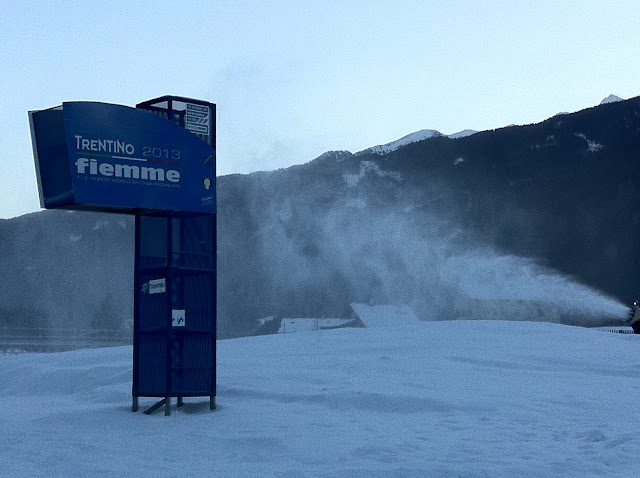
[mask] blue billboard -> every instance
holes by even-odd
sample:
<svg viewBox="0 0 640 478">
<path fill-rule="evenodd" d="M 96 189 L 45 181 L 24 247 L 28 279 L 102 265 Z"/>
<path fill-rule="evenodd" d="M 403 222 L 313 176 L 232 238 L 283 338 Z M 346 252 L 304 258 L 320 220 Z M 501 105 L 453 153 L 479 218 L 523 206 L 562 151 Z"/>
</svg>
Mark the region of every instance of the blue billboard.
<svg viewBox="0 0 640 478">
<path fill-rule="evenodd" d="M 61 208 L 134 213 L 141 211 L 175 211 L 199 213 L 216 213 L 215 175 L 215 149 L 195 134 L 212 116 L 201 112 L 203 105 L 187 105 L 189 120 L 188 129 L 149 111 L 120 105 L 94 102 L 66 102 L 57 107 L 29 113 L 41 204 L 44 208 Z"/>
<path fill-rule="evenodd" d="M 136 108 L 97 102 L 66 102 L 54 108 L 29 112 L 32 140 L 41 205 L 46 208 L 58 208 L 135 214 L 134 318 L 132 410 L 138 411 L 138 397 L 165 397 L 144 413 L 150 413 L 165 404 L 165 414 L 170 414 L 171 397 L 177 397 L 180 407 L 184 397 L 209 396 L 211 409 L 215 408 L 216 380 L 216 268 L 215 105 L 202 100 L 173 96 L 164 96 L 138 104 Z"/>
</svg>

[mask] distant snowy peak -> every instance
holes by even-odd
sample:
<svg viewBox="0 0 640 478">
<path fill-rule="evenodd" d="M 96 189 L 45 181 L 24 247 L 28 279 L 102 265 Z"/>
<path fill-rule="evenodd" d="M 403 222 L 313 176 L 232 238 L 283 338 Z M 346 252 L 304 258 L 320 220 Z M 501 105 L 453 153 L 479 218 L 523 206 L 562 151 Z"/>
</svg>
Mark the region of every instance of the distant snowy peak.
<svg viewBox="0 0 640 478">
<path fill-rule="evenodd" d="M 407 135 L 399 139 L 386 144 L 372 147 L 363 152 L 370 152 L 378 154 L 385 154 L 394 151 L 403 146 L 413 143 L 436 137 L 448 136 L 450 138 L 455 139 L 472 135 L 476 133 L 477 131 L 467 129 L 451 135 L 444 135 L 438 131 L 429 129 L 425 129 Z"/>
<path fill-rule="evenodd" d="M 611 94 L 600 102 L 600 105 L 617 102 L 622 101 L 623 101 L 623 99 L 615 95 Z"/>
<path fill-rule="evenodd" d="M 470 136 L 478 132 L 479 131 L 474 130 L 466 129 L 459 132 L 449 135 L 447 136 L 452 139 L 456 139 L 465 137 Z"/>
<path fill-rule="evenodd" d="M 443 136 L 441 133 L 435 130 L 428 130 L 424 129 L 407 135 L 399 139 L 386 144 L 372 147 L 365 151 L 380 154 L 385 154 L 394 151 L 403 146 L 416 142 L 435 137 Z"/>
<path fill-rule="evenodd" d="M 613 103 L 623 101 L 625 100 L 615 95 L 611 94 L 600 102 L 599 105 L 605 105 L 603 104 Z M 560 112 L 553 116 L 553 118 L 564 115 L 571 114 L 568 112 Z"/>
</svg>

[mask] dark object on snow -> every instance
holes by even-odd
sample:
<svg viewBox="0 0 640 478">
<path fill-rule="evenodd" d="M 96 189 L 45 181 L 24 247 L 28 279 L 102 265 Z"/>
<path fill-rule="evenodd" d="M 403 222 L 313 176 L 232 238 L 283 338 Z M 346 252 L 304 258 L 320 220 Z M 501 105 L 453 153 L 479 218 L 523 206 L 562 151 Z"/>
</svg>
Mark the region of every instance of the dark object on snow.
<svg viewBox="0 0 640 478">
<path fill-rule="evenodd" d="M 638 305 L 638 301 L 634 301 L 633 305 L 630 309 L 627 321 L 631 326 L 635 334 L 640 334 L 640 306 Z"/>
</svg>

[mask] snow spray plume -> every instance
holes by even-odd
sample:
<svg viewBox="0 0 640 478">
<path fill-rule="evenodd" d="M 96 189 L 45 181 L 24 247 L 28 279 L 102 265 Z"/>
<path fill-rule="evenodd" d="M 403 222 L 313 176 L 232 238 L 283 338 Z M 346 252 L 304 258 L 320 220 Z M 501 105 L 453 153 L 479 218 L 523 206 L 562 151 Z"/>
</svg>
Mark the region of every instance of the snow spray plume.
<svg viewBox="0 0 640 478">
<path fill-rule="evenodd" d="M 492 251 L 476 251 L 466 253 L 449 258 L 440 274 L 443 280 L 457 287 L 461 294 L 476 303 L 481 303 L 487 313 L 493 307 L 501 308 L 510 313 L 514 319 L 536 320 L 532 313 L 545 320 L 586 326 L 609 325 L 622 325 L 630 308 L 593 289 L 538 265 L 532 259 L 509 255 L 499 255 Z"/>
<path fill-rule="evenodd" d="M 279 204 L 272 203 L 270 213 L 262 216 L 271 220 L 261 225 L 260 246 L 264 270 L 269 271 L 273 305 L 291 307 L 281 313 L 327 315 L 341 313 L 351 302 L 410 305 L 423 320 L 460 319 L 497 319 L 547 321 L 589 326 L 622 324 L 630 308 L 584 285 L 538 265 L 531 259 L 500 253 L 484 245 L 447 221 L 423 211 L 417 213 L 410 208 L 378 206 L 377 210 L 369 206 L 368 198 L 356 197 L 337 199 L 330 209 L 317 208 L 317 202 L 287 200 Z"/>
</svg>

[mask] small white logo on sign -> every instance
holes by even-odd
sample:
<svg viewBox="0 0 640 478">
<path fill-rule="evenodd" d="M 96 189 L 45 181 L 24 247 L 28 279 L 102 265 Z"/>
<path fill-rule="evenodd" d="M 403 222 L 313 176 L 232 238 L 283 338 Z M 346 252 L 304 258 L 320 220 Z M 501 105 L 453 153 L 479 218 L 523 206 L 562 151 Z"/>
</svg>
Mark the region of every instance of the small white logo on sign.
<svg viewBox="0 0 640 478">
<path fill-rule="evenodd" d="M 184 326 L 186 325 L 186 317 L 185 310 L 183 309 L 172 309 L 172 325 L 173 327 Z"/>
</svg>

